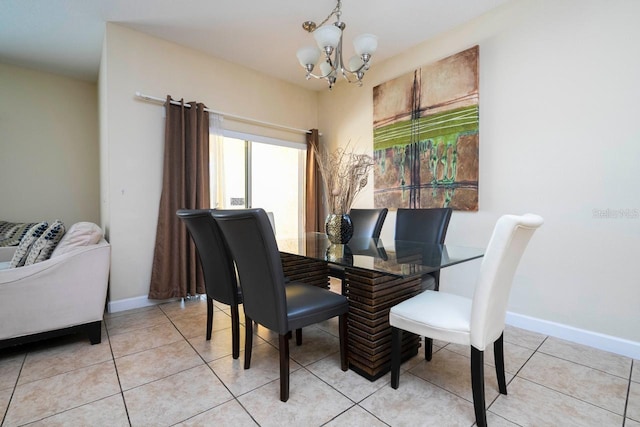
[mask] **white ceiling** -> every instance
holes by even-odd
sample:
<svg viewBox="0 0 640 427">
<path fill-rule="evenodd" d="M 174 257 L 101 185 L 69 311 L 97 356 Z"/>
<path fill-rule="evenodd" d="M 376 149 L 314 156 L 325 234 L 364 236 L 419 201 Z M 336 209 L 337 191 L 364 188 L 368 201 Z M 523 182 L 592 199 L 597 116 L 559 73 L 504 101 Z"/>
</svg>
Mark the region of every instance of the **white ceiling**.
<svg viewBox="0 0 640 427">
<path fill-rule="evenodd" d="M 309 88 L 322 89 L 324 85 L 305 81 L 304 72 L 298 63 L 295 54 L 298 48 L 313 43 L 312 37 L 301 28 L 302 21 L 311 20 L 320 23 L 337 4 L 334 0 L 61 0 L 0 0 L 0 62 L 47 71 L 96 82 L 106 22 L 114 22 L 165 39 Z M 350 56 L 352 38 L 361 33 L 373 33 L 379 37 L 379 48 L 373 58 L 373 64 L 395 55 L 442 32 L 468 21 L 510 0 L 343 0 L 342 19 L 347 25 L 345 32 L 345 58 Z"/>
</svg>

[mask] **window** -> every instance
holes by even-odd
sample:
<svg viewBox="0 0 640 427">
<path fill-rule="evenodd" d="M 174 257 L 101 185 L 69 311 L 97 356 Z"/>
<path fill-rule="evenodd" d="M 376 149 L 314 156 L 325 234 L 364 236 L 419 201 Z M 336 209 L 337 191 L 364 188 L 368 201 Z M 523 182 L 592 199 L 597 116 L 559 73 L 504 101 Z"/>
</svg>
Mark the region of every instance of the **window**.
<svg viewBox="0 0 640 427">
<path fill-rule="evenodd" d="M 273 214 L 275 233 L 280 238 L 294 238 L 304 232 L 304 183 L 306 155 L 306 146 L 302 144 L 228 131 L 224 131 L 224 137 L 211 137 L 210 173 L 211 185 L 211 206 L 222 209 L 261 208 Z"/>
</svg>

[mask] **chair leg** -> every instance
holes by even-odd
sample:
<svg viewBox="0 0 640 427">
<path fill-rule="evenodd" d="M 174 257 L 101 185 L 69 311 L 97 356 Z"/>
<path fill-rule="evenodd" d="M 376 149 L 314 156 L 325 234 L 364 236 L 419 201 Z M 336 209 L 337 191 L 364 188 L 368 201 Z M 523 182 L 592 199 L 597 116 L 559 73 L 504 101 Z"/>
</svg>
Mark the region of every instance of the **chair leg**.
<svg viewBox="0 0 640 427">
<path fill-rule="evenodd" d="M 245 356 L 244 369 L 249 369 L 251 360 L 252 350 L 253 325 L 253 321 L 249 317 L 245 315 Z"/>
<path fill-rule="evenodd" d="M 211 297 L 207 296 L 207 315 L 206 336 L 206 340 L 210 340 L 211 338 L 212 332 L 213 310 L 213 300 Z"/>
<path fill-rule="evenodd" d="M 430 361 L 432 360 L 433 348 L 433 339 L 431 338 L 425 337 L 425 359 L 426 361 Z"/>
<path fill-rule="evenodd" d="M 500 393 L 506 395 L 507 395 L 507 389 L 505 377 L 504 359 L 503 340 L 503 334 L 501 334 L 499 338 L 494 342 L 494 356 L 496 371 L 497 379 Z"/>
<path fill-rule="evenodd" d="M 302 330 L 303 329 L 299 328 L 297 329 L 296 330 L 296 345 L 299 346 L 302 344 Z"/>
<path fill-rule="evenodd" d="M 484 365 L 483 358 L 484 354 L 482 350 L 477 350 L 475 347 L 471 346 L 471 365 L 472 387 L 473 401 L 477 427 L 487 427 L 485 404 L 484 379 Z"/>
<path fill-rule="evenodd" d="M 439 291 L 439 286 L 440 270 L 430 273 L 434 276 L 435 280 L 435 286 L 434 290 L 437 291 Z"/>
<path fill-rule="evenodd" d="M 232 355 L 235 360 L 239 358 L 240 339 L 239 338 L 239 310 L 237 305 L 231 305 L 231 311 L 232 333 Z"/>
<path fill-rule="evenodd" d="M 289 341 L 286 334 L 282 335 L 279 335 L 279 344 L 280 366 L 280 400 L 286 403 L 289 398 Z"/>
<path fill-rule="evenodd" d="M 345 313 L 339 316 L 339 329 L 340 351 L 341 367 L 342 371 L 348 371 L 348 315 L 349 314 Z"/>
<path fill-rule="evenodd" d="M 399 382 L 401 355 L 402 329 L 401 329 L 392 326 L 391 360 L 391 384 L 392 388 L 397 389 L 399 386 Z"/>
</svg>

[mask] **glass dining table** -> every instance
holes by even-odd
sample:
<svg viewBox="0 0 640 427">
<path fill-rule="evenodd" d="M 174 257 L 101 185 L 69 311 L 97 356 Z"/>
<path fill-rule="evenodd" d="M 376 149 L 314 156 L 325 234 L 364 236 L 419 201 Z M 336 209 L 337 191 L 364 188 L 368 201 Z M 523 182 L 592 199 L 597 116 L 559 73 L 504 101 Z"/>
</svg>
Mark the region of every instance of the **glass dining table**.
<svg viewBox="0 0 640 427">
<path fill-rule="evenodd" d="M 329 288 L 328 262 L 345 267 L 345 276 L 343 292 L 349 301 L 348 342 L 349 368 L 372 381 L 390 371 L 391 345 L 391 330 L 388 319 L 389 310 L 393 306 L 421 292 L 421 279 L 422 275 L 461 263 L 480 258 L 484 255 L 484 249 L 449 245 L 434 245 L 410 241 L 393 241 L 385 243 L 380 239 L 353 239 L 345 245 L 331 243 L 325 233 L 308 233 L 297 239 L 277 239 L 284 272 L 291 281 L 299 281 L 322 287 Z M 412 334 L 403 334 L 402 354 L 403 360 L 413 357 L 420 346 L 420 337 Z"/>
</svg>

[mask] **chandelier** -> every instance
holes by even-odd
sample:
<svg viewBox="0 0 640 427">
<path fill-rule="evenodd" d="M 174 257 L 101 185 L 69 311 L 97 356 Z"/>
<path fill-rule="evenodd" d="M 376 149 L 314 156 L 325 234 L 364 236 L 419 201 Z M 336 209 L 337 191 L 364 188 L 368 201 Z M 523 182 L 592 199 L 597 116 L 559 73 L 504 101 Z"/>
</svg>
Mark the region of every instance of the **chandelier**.
<svg viewBox="0 0 640 427">
<path fill-rule="evenodd" d="M 365 73 L 369 69 L 371 57 L 377 48 L 377 37 L 371 34 L 362 34 L 355 38 L 353 43 L 356 54 L 350 58 L 348 65 L 343 62 L 343 33 L 346 26 L 341 20 L 341 0 L 337 0 L 337 5 L 329 15 L 318 25 L 312 21 L 306 21 L 301 25 L 306 31 L 313 34 L 318 47 L 312 46 L 303 47 L 297 51 L 297 59 L 306 71 L 306 79 L 308 80 L 312 77 L 326 80 L 331 90 L 340 74 L 350 83 L 357 83 L 362 87 L 362 79 Z M 312 73 L 323 52 L 325 56 L 319 66 L 320 75 Z M 337 20 L 332 24 L 324 25 L 334 14 Z"/>
</svg>

